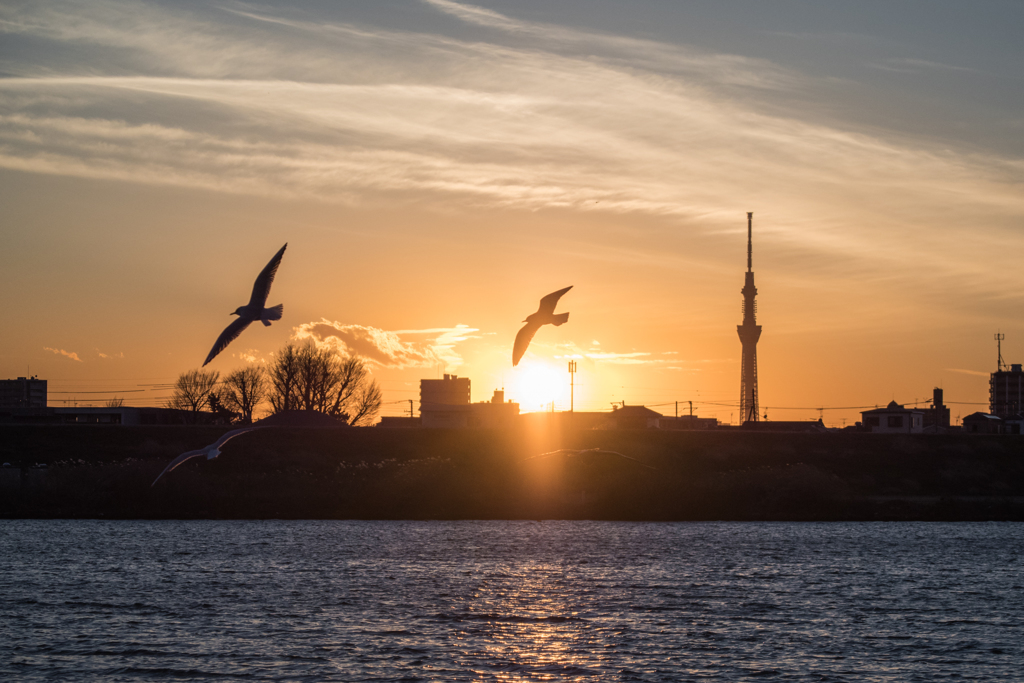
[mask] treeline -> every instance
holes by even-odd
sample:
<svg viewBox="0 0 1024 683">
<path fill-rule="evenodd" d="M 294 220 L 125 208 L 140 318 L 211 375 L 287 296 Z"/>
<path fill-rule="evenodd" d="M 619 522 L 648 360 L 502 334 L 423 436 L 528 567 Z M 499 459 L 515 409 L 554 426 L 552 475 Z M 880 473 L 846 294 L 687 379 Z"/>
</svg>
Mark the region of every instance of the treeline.
<svg viewBox="0 0 1024 683">
<path fill-rule="evenodd" d="M 279 351 L 268 365 L 250 365 L 233 371 L 222 378 L 218 371 L 198 369 L 181 372 L 175 383 L 166 407 L 188 411 L 197 423 L 201 411 L 209 410 L 222 422 L 248 424 L 263 412 L 274 414 L 296 411 L 311 411 L 327 415 L 350 425 L 366 425 L 373 422 L 381 407 L 382 393 L 377 381 L 371 377 L 365 362 L 356 356 L 344 356 L 329 348 L 321 347 L 310 341 L 300 345 L 290 344 Z"/>
</svg>

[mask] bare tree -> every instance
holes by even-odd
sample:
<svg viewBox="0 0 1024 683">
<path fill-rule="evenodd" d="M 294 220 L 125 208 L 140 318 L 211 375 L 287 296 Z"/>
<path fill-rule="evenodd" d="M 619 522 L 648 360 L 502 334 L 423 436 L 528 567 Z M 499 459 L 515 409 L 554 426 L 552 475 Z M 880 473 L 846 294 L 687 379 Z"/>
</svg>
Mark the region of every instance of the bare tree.
<svg viewBox="0 0 1024 683">
<path fill-rule="evenodd" d="M 379 385 L 374 379 L 359 386 L 350 403 L 349 410 L 349 424 L 356 426 L 364 426 L 370 424 L 379 412 L 382 404 L 382 393 Z"/>
<path fill-rule="evenodd" d="M 228 409 L 240 414 L 243 422 L 247 424 L 252 422 L 253 414 L 258 406 L 267 399 L 269 386 L 266 372 L 262 366 L 248 366 L 231 372 L 224 380 L 221 395 L 221 401 Z"/>
<path fill-rule="evenodd" d="M 110 408 L 118 408 L 123 407 L 124 403 L 124 399 L 121 397 L 114 397 L 109 399 L 105 403 L 105 407 Z"/>
<path fill-rule="evenodd" d="M 171 408 L 190 411 L 194 421 L 199 412 L 209 404 L 210 397 L 216 386 L 219 379 L 219 372 L 196 369 L 182 372 L 174 384 L 172 395 L 166 404 Z"/>
<path fill-rule="evenodd" d="M 289 344 L 278 353 L 268 371 L 270 387 L 269 398 L 273 414 L 298 409 L 297 388 L 299 363 L 295 346 Z"/>
<path fill-rule="evenodd" d="M 315 411 L 336 417 L 354 425 L 368 424 L 376 417 L 381 405 L 381 391 L 376 381 L 372 379 L 364 362 L 356 356 L 343 357 L 328 348 L 321 348 L 310 342 L 297 347 L 290 345 L 280 352 L 270 370 L 273 385 L 270 399 L 275 413 L 286 409 Z"/>
</svg>

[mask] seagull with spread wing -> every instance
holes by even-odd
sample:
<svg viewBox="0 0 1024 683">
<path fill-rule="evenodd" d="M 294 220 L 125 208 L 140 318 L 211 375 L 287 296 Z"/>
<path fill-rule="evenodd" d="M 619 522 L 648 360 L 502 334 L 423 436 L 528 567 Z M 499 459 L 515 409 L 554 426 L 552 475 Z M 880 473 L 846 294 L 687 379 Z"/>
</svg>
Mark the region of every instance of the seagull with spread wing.
<svg viewBox="0 0 1024 683">
<path fill-rule="evenodd" d="M 234 340 L 252 323 L 258 320 L 266 326 L 270 326 L 270 321 L 281 320 L 283 313 L 283 303 L 267 308 L 266 303 L 270 289 L 286 248 L 287 242 L 274 256 L 258 276 L 254 284 L 250 300 L 247 305 L 238 307 L 232 314 L 240 317 L 226 327 L 216 341 L 203 365 L 204 366 L 210 362 L 228 345 Z"/>
<path fill-rule="evenodd" d="M 517 365 L 525 353 L 538 329 L 545 324 L 551 324 L 557 326 L 564 324 L 569 319 L 569 313 L 554 314 L 554 310 L 559 300 L 573 286 L 570 286 L 547 295 L 541 299 L 538 310 L 524 320 L 527 324 L 518 332 L 514 342 L 513 355 L 513 367 Z"/>
<path fill-rule="evenodd" d="M 220 455 L 220 449 L 229 440 L 247 432 L 266 428 L 261 426 L 250 426 L 230 431 L 221 436 L 217 441 L 212 444 L 200 449 L 186 452 L 180 455 L 170 462 L 154 481 L 151 487 L 155 485 L 160 478 L 186 461 L 194 457 L 205 456 L 209 461 Z"/>
<path fill-rule="evenodd" d="M 644 467 L 654 470 L 658 469 L 644 463 L 637 459 L 617 452 L 598 448 L 591 448 L 587 449 L 561 449 L 526 458 L 525 460 L 530 460 L 564 454 L 568 457 L 578 456 L 584 454 L 606 454 L 615 455 L 620 457 L 637 463 Z"/>
</svg>

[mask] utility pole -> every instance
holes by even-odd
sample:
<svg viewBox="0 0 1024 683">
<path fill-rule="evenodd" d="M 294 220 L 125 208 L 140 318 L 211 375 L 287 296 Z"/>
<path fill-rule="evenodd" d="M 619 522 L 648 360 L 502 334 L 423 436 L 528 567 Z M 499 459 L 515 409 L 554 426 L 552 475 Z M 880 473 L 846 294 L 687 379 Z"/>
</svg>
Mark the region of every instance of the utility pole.
<svg viewBox="0 0 1024 683">
<path fill-rule="evenodd" d="M 570 413 L 574 412 L 574 375 L 577 370 L 577 365 L 574 360 L 570 360 L 568 364 L 568 372 L 570 373 L 571 383 L 570 408 Z"/>
<path fill-rule="evenodd" d="M 414 399 L 409 399 L 410 418 L 414 418 L 413 400 Z"/>
</svg>

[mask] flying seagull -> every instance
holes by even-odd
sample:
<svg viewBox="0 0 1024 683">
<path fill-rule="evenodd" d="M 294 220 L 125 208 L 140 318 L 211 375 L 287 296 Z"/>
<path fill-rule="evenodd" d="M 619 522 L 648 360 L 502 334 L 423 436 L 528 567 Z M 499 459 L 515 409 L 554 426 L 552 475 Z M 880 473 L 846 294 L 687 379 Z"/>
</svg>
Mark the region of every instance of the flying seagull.
<svg viewBox="0 0 1024 683">
<path fill-rule="evenodd" d="M 286 247 L 287 242 L 274 256 L 258 276 L 254 284 L 250 300 L 247 305 L 238 307 L 232 314 L 240 317 L 226 327 L 218 338 L 205 361 L 203 367 L 212 360 L 228 345 L 240 335 L 242 331 L 252 323 L 258 320 L 266 326 L 270 326 L 270 321 L 280 320 L 283 313 L 283 305 L 279 304 L 270 308 L 265 307 L 269 292 Z"/>
<path fill-rule="evenodd" d="M 203 448 L 186 452 L 180 455 L 170 462 L 155 480 L 151 486 L 155 486 L 157 482 L 163 475 L 179 466 L 179 465 L 192 458 L 206 455 L 207 460 L 211 460 L 220 455 L 220 448 L 229 440 L 244 433 L 265 428 L 261 426 L 250 426 L 230 431 L 221 436 L 216 442 Z"/>
<path fill-rule="evenodd" d="M 588 449 L 560 449 L 524 459 L 529 460 L 557 455 L 564 454 L 568 457 L 571 457 L 583 454 L 599 454 L 597 453 L 615 455 L 637 463 L 644 467 L 654 470 L 657 469 L 644 463 L 637 459 L 625 455 L 618 452 L 596 448 Z"/>
<path fill-rule="evenodd" d="M 544 324 L 552 324 L 558 327 L 568 321 L 569 313 L 553 314 L 558 301 L 572 286 L 570 286 L 547 295 L 541 299 L 538 311 L 530 315 L 524 320 L 527 324 L 518 332 L 514 343 L 513 354 L 513 368 L 517 365 L 522 358 L 537 330 Z"/>
</svg>

